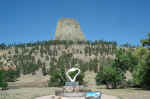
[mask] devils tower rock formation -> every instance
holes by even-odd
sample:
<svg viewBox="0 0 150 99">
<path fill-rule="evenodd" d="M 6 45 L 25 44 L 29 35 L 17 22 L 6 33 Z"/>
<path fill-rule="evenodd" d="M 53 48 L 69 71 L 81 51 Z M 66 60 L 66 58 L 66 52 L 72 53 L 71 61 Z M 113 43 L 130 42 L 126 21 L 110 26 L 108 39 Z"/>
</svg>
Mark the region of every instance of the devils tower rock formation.
<svg viewBox="0 0 150 99">
<path fill-rule="evenodd" d="M 85 40 L 84 36 L 80 28 L 80 24 L 75 20 L 71 18 L 63 18 L 58 21 L 56 30 L 54 39 L 57 40 L 75 40 L 73 41 L 80 40 Z"/>
</svg>

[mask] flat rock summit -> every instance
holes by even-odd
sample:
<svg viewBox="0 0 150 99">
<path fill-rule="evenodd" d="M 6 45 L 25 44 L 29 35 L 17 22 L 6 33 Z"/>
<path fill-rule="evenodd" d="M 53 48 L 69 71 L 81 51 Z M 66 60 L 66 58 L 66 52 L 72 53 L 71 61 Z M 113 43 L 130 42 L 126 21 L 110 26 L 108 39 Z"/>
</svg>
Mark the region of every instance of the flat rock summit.
<svg viewBox="0 0 150 99">
<path fill-rule="evenodd" d="M 82 41 L 80 40 L 85 40 L 85 38 L 82 31 L 81 30 L 80 25 L 75 19 L 69 18 L 63 18 L 59 20 L 57 24 L 55 35 L 54 40 L 71 40 L 75 41 L 79 40 Z"/>
</svg>

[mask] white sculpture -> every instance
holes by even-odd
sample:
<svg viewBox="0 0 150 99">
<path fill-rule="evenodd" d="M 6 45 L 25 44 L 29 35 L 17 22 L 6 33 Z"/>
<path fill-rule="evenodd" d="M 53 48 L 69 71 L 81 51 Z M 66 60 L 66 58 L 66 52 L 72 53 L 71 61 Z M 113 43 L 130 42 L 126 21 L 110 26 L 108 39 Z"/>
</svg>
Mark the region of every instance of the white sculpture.
<svg viewBox="0 0 150 99">
<path fill-rule="evenodd" d="M 78 68 L 73 68 L 69 69 L 66 73 L 67 76 L 71 82 L 75 82 L 76 81 L 76 77 L 79 75 L 80 71 L 80 69 Z M 73 78 L 73 79 L 69 76 L 69 72 L 73 72 L 77 70 L 78 72 Z"/>
</svg>

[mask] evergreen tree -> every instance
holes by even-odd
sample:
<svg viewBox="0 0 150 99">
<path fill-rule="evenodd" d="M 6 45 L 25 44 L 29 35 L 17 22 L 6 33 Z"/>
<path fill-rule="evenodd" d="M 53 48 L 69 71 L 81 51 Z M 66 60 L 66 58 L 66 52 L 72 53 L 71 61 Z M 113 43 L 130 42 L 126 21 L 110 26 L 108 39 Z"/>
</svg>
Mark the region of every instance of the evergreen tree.
<svg viewBox="0 0 150 99">
<path fill-rule="evenodd" d="M 54 60 L 50 62 L 50 66 L 51 64 L 49 72 L 51 77 L 50 78 L 49 82 L 49 86 L 63 86 L 68 79 L 66 78 L 66 74 L 65 74 L 67 70 L 73 66 L 74 66 L 74 65 L 70 63 L 74 63 L 73 62 L 72 54 L 68 53 L 70 54 L 64 54 L 61 56 L 59 58 L 57 62 L 54 62 Z M 78 75 L 77 80 L 78 82 L 79 80 L 79 84 L 83 84 L 84 83 L 83 81 L 84 73 L 82 72 Z M 75 74 L 70 74 L 73 75 Z"/>
<path fill-rule="evenodd" d="M 44 76 L 48 74 L 46 68 L 45 64 L 43 64 L 42 69 L 43 76 Z"/>
<path fill-rule="evenodd" d="M 5 76 L 6 78 L 5 73 L 4 71 L 0 69 L 0 88 L 1 86 L 2 90 L 6 90 L 8 86 L 8 84 L 5 80 Z"/>
<path fill-rule="evenodd" d="M 142 45 L 145 47 L 146 47 L 150 48 L 150 33 L 148 33 L 148 38 L 141 40 Z"/>
</svg>

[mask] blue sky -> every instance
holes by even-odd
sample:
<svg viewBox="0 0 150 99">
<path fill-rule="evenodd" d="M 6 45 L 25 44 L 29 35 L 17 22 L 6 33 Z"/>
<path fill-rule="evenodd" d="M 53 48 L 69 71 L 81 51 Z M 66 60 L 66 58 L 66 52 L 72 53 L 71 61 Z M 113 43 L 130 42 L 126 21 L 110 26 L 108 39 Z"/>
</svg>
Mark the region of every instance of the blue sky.
<svg viewBox="0 0 150 99">
<path fill-rule="evenodd" d="M 80 24 L 83 32 L 87 40 L 102 40 L 117 41 L 118 44 L 122 44 L 127 42 L 135 45 L 140 44 L 140 39 L 144 38 L 150 30 L 150 8 L 149 3 L 150 5 L 150 0 L 0 0 L 0 43 L 20 43 L 41 40 L 49 40 L 54 38 L 54 34 L 56 30 L 56 26 L 57 22 L 60 18 L 67 17 L 71 17 L 77 20 Z"/>
</svg>

